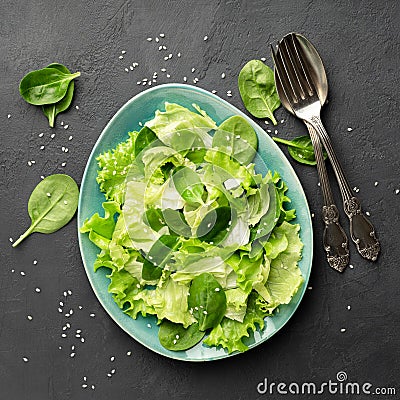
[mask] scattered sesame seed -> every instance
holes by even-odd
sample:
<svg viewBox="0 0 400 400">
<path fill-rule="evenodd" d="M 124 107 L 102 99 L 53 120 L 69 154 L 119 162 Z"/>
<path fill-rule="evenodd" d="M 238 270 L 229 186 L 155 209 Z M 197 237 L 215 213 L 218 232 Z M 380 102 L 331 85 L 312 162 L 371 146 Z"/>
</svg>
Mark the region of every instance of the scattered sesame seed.
<svg viewBox="0 0 400 400">
<path fill-rule="evenodd" d="M 203 40 L 206 41 L 208 40 L 208 36 L 206 36 L 208 35 L 204 36 Z"/>
<path fill-rule="evenodd" d="M 20 272 L 21 276 L 25 276 L 26 275 L 24 271 L 22 271 Z"/>
<path fill-rule="evenodd" d="M 113 355 L 111 358 L 110 356 L 110 360 L 112 363 L 115 359 L 115 358 Z"/>
<path fill-rule="evenodd" d="M 77 105 L 75 106 L 76 110 L 79 110 L 79 106 Z"/>
<path fill-rule="evenodd" d="M 95 389 L 95 385 L 91 385 L 91 389 L 94 390 Z"/>
<path fill-rule="evenodd" d="M 377 181 L 375 181 L 374 186 L 378 186 L 379 182 Z"/>
<path fill-rule="evenodd" d="M 175 338 L 178 339 L 180 338 L 179 334 L 176 334 Z"/>
<path fill-rule="evenodd" d="M 349 264 L 349 268 L 352 269 L 355 267 L 351 264 Z"/>
<path fill-rule="evenodd" d="M 28 166 L 32 166 L 32 165 L 31 161 L 28 161 L 27 164 Z"/>
<path fill-rule="evenodd" d="M 160 71 L 162 72 L 166 72 L 166 68 L 161 68 Z"/>
<path fill-rule="evenodd" d="M 314 218 L 315 216 L 315 214 L 313 213 L 311 213 L 311 217 Z"/>
<path fill-rule="evenodd" d="M 351 132 L 353 129 L 354 128 L 348 127 L 347 130 L 349 132 Z"/>
<path fill-rule="evenodd" d="M 223 74 L 222 72 L 221 77 L 223 80 L 226 76 L 226 74 L 224 73 Z"/>
<path fill-rule="evenodd" d="M 348 304 L 347 309 L 350 310 L 351 308 L 350 304 L 349 306 Z"/>
<path fill-rule="evenodd" d="M 66 166 L 66 162 L 64 162 L 60 164 L 62 165 L 60 166 L 65 167 Z"/>
<path fill-rule="evenodd" d="M 43 137 L 44 133 L 42 132 L 38 134 L 38 137 Z"/>
<path fill-rule="evenodd" d="M 8 114 L 7 117 L 8 119 L 11 118 L 11 114 Z"/>
<path fill-rule="evenodd" d="M 310 287 L 309 285 L 308 290 L 312 290 L 313 289 L 311 285 Z"/>
<path fill-rule="evenodd" d="M 64 125 L 64 121 L 61 121 L 61 126 L 63 126 Z"/>
<path fill-rule="evenodd" d="M 208 314 L 206 310 L 203 310 L 203 314 L 206 315 Z"/>
<path fill-rule="evenodd" d="M 114 369 L 113 368 L 110 372 L 112 373 L 110 374 L 115 374 L 116 370 Z"/>
<path fill-rule="evenodd" d="M 29 361 L 30 360 L 26 357 L 23 357 L 22 359 L 25 363 Z"/>
<path fill-rule="evenodd" d="M 126 354 L 127 356 L 131 356 L 132 352 L 130 351 L 129 350 Z"/>
<path fill-rule="evenodd" d="M 81 341 L 83 344 L 85 341 L 85 340 L 82 336 Z"/>
<path fill-rule="evenodd" d="M 164 39 L 165 35 L 164 33 L 160 33 L 159 35 L 162 39 L 163 37 Z"/>
<path fill-rule="evenodd" d="M 177 342 L 177 340 L 175 338 L 173 341 L 173 344 L 176 344 Z"/>
<path fill-rule="evenodd" d="M 39 177 L 43 180 L 44 178 L 43 174 L 42 176 Z"/>
<path fill-rule="evenodd" d="M 96 314 L 92 313 L 91 312 L 90 317 L 94 318 L 96 316 L 94 315 Z"/>
<path fill-rule="evenodd" d="M 109 373 L 106 375 L 111 378 L 113 376 Z"/>
<path fill-rule="evenodd" d="M 192 68 L 191 71 L 193 73 L 197 70 L 194 68 Z"/>
<path fill-rule="evenodd" d="M 185 82 L 187 82 L 187 77 L 185 75 L 183 78 L 184 83 Z"/>
<path fill-rule="evenodd" d="M 214 289 L 216 290 L 214 291 L 219 292 L 220 290 L 220 288 L 218 287 Z"/>
<path fill-rule="evenodd" d="M 149 322 L 147 325 L 148 328 L 152 328 L 151 324 Z"/>
<path fill-rule="evenodd" d="M 37 260 L 33 260 L 33 265 L 37 265 L 38 261 Z"/>
<path fill-rule="evenodd" d="M 73 138 L 73 136 L 69 136 L 68 140 L 71 141 Z"/>
<path fill-rule="evenodd" d="M 128 68 L 124 68 L 125 72 L 129 72 L 129 69 Z"/>
<path fill-rule="evenodd" d="M 65 338 L 68 336 L 64 333 L 60 335 L 62 336 L 61 337 Z"/>
<path fill-rule="evenodd" d="M 264 62 L 266 61 L 266 58 L 265 57 L 261 57 L 260 60 Z"/>
<path fill-rule="evenodd" d="M 30 322 L 33 318 L 31 315 L 28 315 L 27 318 Z"/>
<path fill-rule="evenodd" d="M 126 54 L 126 50 L 122 50 L 121 52 L 122 54 Z"/>
<path fill-rule="evenodd" d="M 43 144 L 41 147 L 40 145 L 40 150 L 44 150 L 45 148 L 45 146 Z"/>
<path fill-rule="evenodd" d="M 86 388 L 89 386 L 86 384 L 82 384 L 82 388 Z"/>
<path fill-rule="evenodd" d="M 347 330 L 345 328 L 340 328 L 342 329 L 339 331 L 344 332 Z"/>
<path fill-rule="evenodd" d="M 146 40 L 150 42 L 151 40 L 152 42 L 152 38 L 150 37 L 149 36 Z"/>
<path fill-rule="evenodd" d="M 368 216 L 370 216 L 370 212 L 368 211 L 367 211 L 364 213 Z"/>
<path fill-rule="evenodd" d="M 398 195 L 400 191 L 399 189 L 396 189 L 395 192 L 396 195 Z"/>
<path fill-rule="evenodd" d="M 51 193 L 48 192 L 46 193 L 48 197 L 51 197 Z"/>
<path fill-rule="evenodd" d="M 58 312 L 61 313 L 62 313 L 63 310 L 60 308 L 58 308 Z"/>
<path fill-rule="evenodd" d="M 179 51 L 177 54 L 178 59 L 179 58 L 181 57 L 181 53 Z"/>
<path fill-rule="evenodd" d="M 87 377 L 85 376 L 84 375 L 83 379 L 86 383 L 87 380 Z"/>
<path fill-rule="evenodd" d="M 10 236 L 9 240 L 12 244 L 13 242 L 13 238 L 11 237 Z"/>
<path fill-rule="evenodd" d="M 119 57 L 119 59 L 123 60 L 121 59 L 125 58 L 121 55 Z"/>
<path fill-rule="evenodd" d="M 55 136 L 55 133 L 54 133 L 50 135 L 50 137 L 52 140 Z"/>
<path fill-rule="evenodd" d="M 38 287 L 34 289 L 36 290 L 35 291 L 38 293 L 42 292 L 40 291 L 42 290 Z"/>
</svg>

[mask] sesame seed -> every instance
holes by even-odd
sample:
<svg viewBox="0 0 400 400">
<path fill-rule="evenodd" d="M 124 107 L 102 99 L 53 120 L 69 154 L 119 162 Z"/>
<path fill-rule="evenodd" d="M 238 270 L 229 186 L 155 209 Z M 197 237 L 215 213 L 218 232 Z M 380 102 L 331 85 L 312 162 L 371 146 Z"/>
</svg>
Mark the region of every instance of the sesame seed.
<svg viewBox="0 0 400 400">
<path fill-rule="evenodd" d="M 62 336 L 61 337 L 65 338 L 68 336 L 64 333 L 60 335 Z"/>
<path fill-rule="evenodd" d="M 50 137 L 52 140 L 55 136 L 55 133 L 54 133 L 50 135 Z"/>
<path fill-rule="evenodd" d="M 121 59 L 125 58 L 121 55 L 119 57 L 119 59 L 123 60 Z"/>
<path fill-rule="evenodd" d="M 349 268 L 352 269 L 354 268 L 354 266 L 350 264 L 349 263 Z"/>
<path fill-rule="evenodd" d="M 379 182 L 377 181 L 375 181 L 374 186 L 378 186 Z"/>
<path fill-rule="evenodd" d="M 166 68 L 161 68 L 160 71 L 162 72 L 166 72 Z"/>
<path fill-rule="evenodd" d="M 196 69 L 194 67 L 193 69 L 192 67 L 191 72 L 194 73 Z"/>
<path fill-rule="evenodd" d="M 106 375 L 111 378 L 113 376 L 109 373 Z"/>
<path fill-rule="evenodd" d="M 148 323 L 147 326 L 149 328 L 151 328 L 152 327 L 150 323 Z"/>
<path fill-rule="evenodd" d="M 30 360 L 26 357 L 23 357 L 22 359 L 25 363 L 29 361 Z"/>
<path fill-rule="evenodd" d="M 150 42 L 151 40 L 152 42 L 152 38 L 150 37 L 149 36 L 146 40 Z"/>
<path fill-rule="evenodd" d="M 48 197 L 51 197 L 51 193 L 48 192 L 46 193 Z"/>
<path fill-rule="evenodd" d="M 370 212 L 367 211 L 364 213 L 368 216 L 370 216 Z"/>
<path fill-rule="evenodd" d="M 39 177 L 43 180 L 44 178 L 43 174 L 42 176 Z"/>
<path fill-rule="evenodd" d="M 183 78 L 184 83 L 185 82 L 187 82 L 187 77 L 185 75 Z"/>
<path fill-rule="evenodd" d="M 261 57 L 260 60 L 264 62 L 266 61 L 266 58 L 265 57 Z"/>
<path fill-rule="evenodd" d="M 125 72 L 129 72 L 128 68 L 124 68 Z"/>
<path fill-rule="evenodd" d="M 84 375 L 83 379 L 86 383 L 87 380 L 87 377 L 85 376 Z"/>
<path fill-rule="evenodd" d="M 220 288 L 218 287 L 214 289 L 216 290 L 214 291 L 219 292 L 220 290 Z"/>
<path fill-rule="evenodd" d="M 131 66 L 129 68 L 132 72 L 134 68 L 135 67 Z"/>
<path fill-rule="evenodd" d="M 175 337 L 177 339 L 179 339 L 180 337 L 177 333 Z"/>
<path fill-rule="evenodd" d="M 117 370 L 113 369 L 111 370 L 111 374 L 115 374 L 115 371 Z"/>
<path fill-rule="evenodd" d="M 126 354 L 127 356 L 131 356 L 132 352 L 130 351 L 129 350 Z"/>
<path fill-rule="evenodd" d="M 91 312 L 90 317 L 94 318 L 96 316 L 94 315 L 96 314 L 92 313 Z"/>
<path fill-rule="evenodd" d="M 25 276 L 26 275 L 24 271 L 22 271 L 20 272 L 21 276 Z"/>
<path fill-rule="evenodd" d="M 10 236 L 9 240 L 12 244 L 13 242 L 13 238 L 11 237 Z"/>
<path fill-rule="evenodd" d="M 42 132 L 38 134 L 38 137 L 43 137 L 44 133 Z"/>
<path fill-rule="evenodd" d="M 181 53 L 179 51 L 177 54 L 178 59 L 179 58 L 181 57 Z"/>
<path fill-rule="evenodd" d="M 122 50 L 121 52 L 122 54 L 126 54 L 126 50 Z"/>
<path fill-rule="evenodd" d="M 8 114 L 7 117 L 8 119 L 11 118 L 11 114 Z"/>
<path fill-rule="evenodd" d="M 64 125 L 64 121 L 61 121 L 60 125 L 61 124 L 62 127 Z"/>
<path fill-rule="evenodd" d="M 37 260 L 33 260 L 33 265 L 37 265 L 38 261 Z"/>
<path fill-rule="evenodd" d="M 173 341 L 173 344 L 176 344 L 177 342 L 177 340 L 175 338 Z"/>
<path fill-rule="evenodd" d="M 224 79 L 226 75 L 225 73 L 222 73 L 221 76 L 222 79 Z"/>
<path fill-rule="evenodd" d="M 163 37 L 164 39 L 165 35 L 164 33 L 160 33 L 159 35 L 162 39 Z"/>
<path fill-rule="evenodd" d="M 33 318 L 31 315 L 28 315 L 27 318 L 30 322 Z"/>
<path fill-rule="evenodd" d="M 62 165 L 60 166 L 65 167 L 66 166 L 66 162 L 64 162 L 60 164 Z"/>
<path fill-rule="evenodd" d="M 351 308 L 350 304 L 349 306 L 348 304 L 347 309 L 350 310 Z"/>
<path fill-rule="evenodd" d="M 58 308 L 58 312 L 61 313 L 62 313 L 63 310 L 60 308 Z"/>
<path fill-rule="evenodd" d="M 398 195 L 400 191 L 399 189 L 396 189 L 395 192 L 396 195 Z"/>
<path fill-rule="evenodd" d="M 95 385 L 91 385 L 91 389 L 94 390 L 95 389 Z"/>
<path fill-rule="evenodd" d="M 42 292 L 40 291 L 42 290 L 38 287 L 34 289 L 36 290 L 35 291 L 38 293 Z"/>
<path fill-rule="evenodd" d="M 77 105 L 75 106 L 76 110 L 79 110 L 79 106 Z"/>
<path fill-rule="evenodd" d="M 347 130 L 349 132 L 351 132 L 353 129 L 354 128 L 348 127 Z"/>
<path fill-rule="evenodd" d="M 86 388 L 89 386 L 86 384 L 82 384 L 82 388 Z"/>
<path fill-rule="evenodd" d="M 82 336 L 81 341 L 83 344 L 85 341 L 85 340 Z"/>
<path fill-rule="evenodd" d="M 40 150 L 44 150 L 45 148 L 45 146 L 43 144 L 41 147 L 40 145 Z"/>
<path fill-rule="evenodd" d="M 340 328 L 342 329 L 339 331 L 344 332 L 347 330 L 345 328 Z"/>
<path fill-rule="evenodd" d="M 312 286 L 310 286 L 306 289 L 311 290 L 313 289 Z"/>
<path fill-rule="evenodd" d="M 203 40 L 206 41 L 208 40 L 208 36 L 206 36 L 208 35 L 204 36 Z"/>
<path fill-rule="evenodd" d="M 110 356 L 110 360 L 112 363 L 115 359 L 115 358 L 113 355 L 111 358 Z"/>
<path fill-rule="evenodd" d="M 208 314 L 206 310 L 203 310 L 203 314 L 206 315 Z"/>
<path fill-rule="evenodd" d="M 28 166 L 32 166 L 32 165 L 31 161 L 28 161 L 27 164 Z"/>
</svg>

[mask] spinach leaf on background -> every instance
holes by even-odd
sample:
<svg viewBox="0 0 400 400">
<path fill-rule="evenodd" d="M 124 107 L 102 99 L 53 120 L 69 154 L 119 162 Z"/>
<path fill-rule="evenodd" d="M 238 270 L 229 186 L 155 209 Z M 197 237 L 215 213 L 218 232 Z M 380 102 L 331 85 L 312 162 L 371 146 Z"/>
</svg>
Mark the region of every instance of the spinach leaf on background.
<svg viewBox="0 0 400 400">
<path fill-rule="evenodd" d="M 193 279 L 189 291 L 188 303 L 189 309 L 193 309 L 193 316 L 198 320 L 199 326 L 199 330 L 202 331 L 214 327 L 220 323 L 226 311 L 226 296 L 222 287 L 211 273 L 203 273 Z"/>
<path fill-rule="evenodd" d="M 62 73 L 59 69 L 49 67 L 38 70 L 32 71 L 23 77 L 20 83 L 19 90 L 21 95 L 26 102 L 35 105 L 53 104 L 61 100 L 66 95 L 70 82 L 75 78 L 80 76 L 80 71 L 73 74 Z"/>
<path fill-rule="evenodd" d="M 48 119 L 50 127 L 54 127 L 55 117 L 60 113 L 67 110 L 71 104 L 73 98 L 74 90 L 74 82 L 75 81 L 71 80 L 68 87 L 67 91 L 64 97 L 56 103 L 43 105 L 42 108 L 43 112 Z M 63 65 L 58 63 L 53 63 L 49 65 L 48 64 L 47 68 L 54 68 L 65 74 L 70 74 L 69 69 Z"/>
<path fill-rule="evenodd" d="M 14 248 L 23 240 L 33 232 L 38 232 L 48 234 L 56 231 L 67 224 L 71 220 L 75 213 L 78 205 L 79 191 L 77 184 L 70 176 L 62 174 L 55 174 L 47 177 L 38 184 L 32 192 L 28 202 L 28 212 L 32 222 L 27 231 L 19 237 L 19 238 L 13 245 Z"/>
<path fill-rule="evenodd" d="M 196 236 L 201 240 L 210 243 L 217 244 L 225 238 L 227 234 L 227 229 L 232 221 L 233 217 L 234 210 L 227 206 L 221 206 L 216 208 L 209 211 L 204 217 L 197 228 L 196 232 Z"/>
<path fill-rule="evenodd" d="M 311 139 L 308 135 L 296 137 L 292 140 L 287 140 L 277 137 L 273 137 L 273 141 L 284 144 L 288 146 L 288 151 L 292 158 L 300 163 L 308 165 L 316 165 L 314 149 L 312 144 Z M 327 154 L 325 150 L 323 150 L 323 154 L 325 161 L 327 158 Z"/>
<path fill-rule="evenodd" d="M 280 100 L 276 90 L 273 70 L 267 66 L 260 60 L 251 60 L 243 67 L 239 74 L 238 82 L 240 94 L 245 107 L 252 115 L 258 118 L 269 118 L 275 126 L 277 123 L 273 113 L 280 105 Z"/>
</svg>

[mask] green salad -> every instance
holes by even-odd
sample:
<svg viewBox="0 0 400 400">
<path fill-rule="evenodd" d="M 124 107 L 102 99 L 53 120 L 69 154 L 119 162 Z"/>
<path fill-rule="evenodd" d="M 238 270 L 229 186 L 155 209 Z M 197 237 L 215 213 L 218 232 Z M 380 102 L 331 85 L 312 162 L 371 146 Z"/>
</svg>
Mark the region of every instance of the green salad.
<svg viewBox="0 0 400 400">
<path fill-rule="evenodd" d="M 264 329 L 265 317 L 279 311 L 278 306 L 289 302 L 304 281 L 298 266 L 303 246 L 299 236 L 300 225 L 288 222 L 295 218 L 295 210 L 290 208 L 287 187 L 276 172 L 257 173 L 253 162 L 257 154 L 257 136 L 251 125 L 241 116 L 232 116 L 219 125 L 194 103 L 192 111 L 178 104 L 165 103 L 165 110 L 156 110 L 154 118 L 147 122 L 139 132 L 130 132 L 127 140 L 98 156 L 98 185 L 105 196 L 103 217 L 97 213 L 85 221 L 81 229 L 100 250 L 94 268 L 109 268 L 109 291 L 122 311 L 131 317 L 155 315 L 160 326 L 159 341 L 167 349 L 177 351 L 188 349 L 203 340 L 202 346 L 221 346 L 230 352 L 247 350 L 246 339 L 252 331 Z"/>
</svg>

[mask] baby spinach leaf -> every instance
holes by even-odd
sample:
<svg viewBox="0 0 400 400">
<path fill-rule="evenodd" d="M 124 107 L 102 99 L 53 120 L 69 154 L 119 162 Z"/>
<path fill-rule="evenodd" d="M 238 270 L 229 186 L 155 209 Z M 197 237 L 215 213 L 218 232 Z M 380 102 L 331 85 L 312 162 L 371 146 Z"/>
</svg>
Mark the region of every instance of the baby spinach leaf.
<svg viewBox="0 0 400 400">
<path fill-rule="evenodd" d="M 251 60 L 243 67 L 239 74 L 238 82 L 240 94 L 245 107 L 252 115 L 258 118 L 269 118 L 275 126 L 277 123 L 273 113 L 280 105 L 279 97 L 276 90 L 273 70 L 267 66 L 260 60 Z"/>
<path fill-rule="evenodd" d="M 315 155 L 313 146 L 310 138 L 308 135 L 296 137 L 292 140 L 287 140 L 277 137 L 273 137 L 273 141 L 280 143 L 288 145 L 288 151 L 292 158 L 299 162 L 303 164 L 310 165 L 316 165 Z M 327 159 L 327 154 L 325 150 L 323 152 L 324 159 Z"/>
<path fill-rule="evenodd" d="M 185 219 L 184 214 L 180 211 L 168 208 L 162 211 L 165 222 L 168 226 L 171 234 L 182 236 L 186 238 L 191 237 L 191 228 L 187 223 Z"/>
<path fill-rule="evenodd" d="M 194 323 L 185 329 L 182 324 L 178 324 L 170 321 L 166 319 L 164 319 L 160 326 L 158 335 L 161 345 L 168 350 L 177 351 L 185 350 L 190 348 L 197 344 L 204 337 L 205 333 L 199 330 L 199 323 Z"/>
<path fill-rule="evenodd" d="M 172 179 L 176 189 L 182 198 L 188 203 L 192 205 L 195 205 L 203 203 L 202 197 L 204 193 L 204 186 L 196 172 L 191 169 L 187 167 L 183 166 L 176 168 L 172 176 Z"/>
<path fill-rule="evenodd" d="M 196 235 L 200 240 L 211 243 L 216 244 L 223 240 L 227 234 L 227 228 L 232 225 L 231 220 L 232 222 L 234 211 L 228 206 L 223 206 L 213 209 L 206 214 L 203 219 L 198 226 L 196 231 Z"/>
<path fill-rule="evenodd" d="M 67 91 L 64 97 L 59 101 L 55 103 L 43 105 L 42 108 L 43 112 L 48 119 L 50 127 L 54 127 L 55 117 L 60 113 L 68 109 L 72 101 L 73 96 L 74 92 L 74 82 L 75 81 L 71 80 L 68 87 Z M 46 68 L 54 68 L 65 74 L 71 74 L 68 68 L 61 64 L 55 63 L 50 64 Z"/>
<path fill-rule="evenodd" d="M 170 260 L 172 251 L 176 249 L 179 245 L 180 241 L 178 236 L 167 235 L 163 235 L 154 243 L 147 255 L 145 260 L 143 264 L 142 273 L 142 278 L 146 280 L 155 280 L 160 278 L 162 274 L 162 271 L 169 260 Z"/>
<path fill-rule="evenodd" d="M 77 184 L 70 176 L 62 174 L 55 174 L 47 177 L 40 182 L 33 191 L 28 202 L 28 212 L 32 221 L 31 225 L 25 233 L 21 235 L 17 241 L 13 245 L 14 248 L 23 240 L 33 232 L 37 232 L 49 234 L 56 231 L 65 225 L 71 220 L 75 213 L 78 205 L 79 191 Z"/>
<path fill-rule="evenodd" d="M 252 126 L 241 116 L 232 116 L 224 121 L 218 128 L 213 137 L 212 146 L 216 148 L 223 148 L 230 156 L 241 164 L 246 166 L 253 160 L 257 150 L 258 142 L 257 136 Z"/>
<path fill-rule="evenodd" d="M 163 213 L 161 209 L 157 208 L 150 208 L 144 213 L 143 218 L 143 222 L 154 230 L 158 232 L 161 228 L 165 226 L 165 222 L 163 217 Z"/>
<path fill-rule="evenodd" d="M 52 104 L 58 102 L 66 95 L 70 82 L 75 78 L 80 76 L 80 71 L 73 74 L 64 73 L 55 68 L 45 68 L 38 70 L 29 72 L 21 81 L 19 87 L 20 93 L 24 100 L 31 104 L 36 105 Z"/>
<path fill-rule="evenodd" d="M 211 273 L 202 273 L 193 279 L 189 291 L 188 303 L 189 309 L 193 310 L 193 315 L 198 321 L 200 331 L 205 331 L 206 329 L 213 328 L 221 322 L 226 310 L 226 296 L 224 291 L 221 286 Z"/>
<path fill-rule="evenodd" d="M 146 126 L 144 126 L 139 132 L 137 138 L 136 136 L 135 145 L 135 156 L 137 157 L 145 148 L 158 139 L 156 135 L 151 129 Z"/>
</svg>

